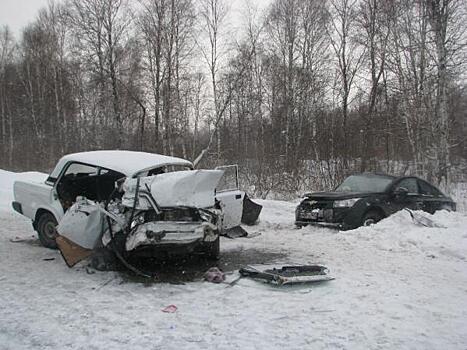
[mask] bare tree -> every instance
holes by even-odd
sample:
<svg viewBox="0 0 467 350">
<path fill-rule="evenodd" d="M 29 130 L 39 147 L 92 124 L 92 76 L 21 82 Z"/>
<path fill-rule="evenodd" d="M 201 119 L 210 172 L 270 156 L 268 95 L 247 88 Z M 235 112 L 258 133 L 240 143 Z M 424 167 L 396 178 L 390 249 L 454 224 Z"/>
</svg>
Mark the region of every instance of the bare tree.
<svg viewBox="0 0 467 350">
<path fill-rule="evenodd" d="M 439 140 L 435 146 L 435 155 L 438 162 L 436 176 L 439 183 L 443 183 L 447 186 L 450 180 L 449 171 L 450 165 L 450 137 L 448 99 L 448 90 L 451 84 L 451 77 L 449 73 L 450 66 L 460 63 L 456 61 L 457 55 L 457 51 L 466 45 L 460 44 L 465 37 L 465 21 L 467 18 L 465 15 L 465 2 L 457 0 L 425 0 L 424 4 L 427 8 L 427 12 L 435 45 L 434 61 L 436 66 L 436 92 L 434 114 L 435 123 L 434 125 L 435 137 Z"/>
<path fill-rule="evenodd" d="M 376 116 L 377 99 L 383 97 L 383 85 L 381 84 L 386 67 L 386 60 L 388 52 L 389 37 L 391 30 L 391 19 L 393 15 L 393 1 L 364 0 L 360 4 L 358 16 L 358 28 L 361 35 L 358 40 L 362 46 L 366 48 L 365 53 L 364 61 L 369 77 L 369 84 L 368 105 L 366 113 L 364 115 L 364 126 L 363 130 L 364 136 L 362 142 L 361 159 L 362 157 L 361 168 L 362 172 L 367 170 L 367 164 L 374 151 L 374 141 L 377 131 L 379 123 L 375 120 Z M 375 169 L 377 165 L 373 162 L 371 167 Z"/>
<path fill-rule="evenodd" d="M 7 66 L 11 64 L 13 60 L 14 46 L 14 42 L 13 37 L 8 27 L 6 26 L 0 28 L 0 111 L 1 125 L 0 123 L 1 131 L 1 153 L 3 159 L 8 159 L 8 166 L 12 166 L 13 159 L 14 140 L 13 136 L 14 134 L 12 116 L 8 112 L 8 105 L 9 101 L 8 91 Z"/>
<path fill-rule="evenodd" d="M 86 61 L 90 61 L 96 69 L 98 86 L 101 94 L 99 103 L 105 125 L 107 121 L 107 115 L 110 111 L 105 107 L 106 101 L 106 95 L 110 95 L 112 103 L 113 125 L 117 133 L 114 146 L 118 148 L 124 147 L 124 131 L 119 88 L 119 64 L 121 57 L 121 48 L 124 44 L 125 36 L 131 18 L 125 12 L 126 0 L 71 0 L 71 12 L 69 18 L 76 32 L 76 40 L 81 44 L 80 48 L 86 57 Z"/>
<path fill-rule="evenodd" d="M 207 47 L 202 43 L 198 41 L 198 45 L 208 67 L 212 86 L 213 108 L 214 119 L 216 122 L 219 117 L 221 108 L 220 103 L 218 86 L 217 83 L 220 60 L 223 53 L 220 43 L 223 28 L 226 24 L 228 9 L 224 0 L 202 0 L 201 3 L 200 13 L 202 20 L 201 28 L 203 33 L 207 36 L 208 42 L 208 46 Z M 215 125 L 215 133 L 217 136 L 217 157 L 219 162 L 221 156 L 221 136 Z"/>
<path fill-rule="evenodd" d="M 185 103 L 180 103 L 182 99 L 181 86 L 185 78 L 187 62 L 193 47 L 191 38 L 194 18 L 193 4 L 191 0 L 176 1 L 158 0 L 142 1 L 143 9 L 139 21 L 146 49 L 145 68 L 149 72 L 150 82 L 149 92 L 152 98 L 151 107 L 154 115 L 155 143 L 155 148 L 167 153 L 174 153 L 175 139 L 179 129 L 184 127 L 186 120 L 180 120 L 180 116 L 186 116 Z"/>
<path fill-rule="evenodd" d="M 366 48 L 359 46 L 352 36 L 352 32 L 355 27 L 356 19 L 356 12 L 357 0 L 330 0 L 330 24 L 327 28 L 330 40 L 334 53 L 337 67 L 338 93 L 341 99 L 340 105 L 342 118 L 342 125 L 343 139 L 342 146 L 344 158 L 344 168 L 347 168 L 347 164 L 349 153 L 349 133 L 348 129 L 349 107 L 351 94 L 355 81 L 356 75 L 361 66 Z"/>
</svg>

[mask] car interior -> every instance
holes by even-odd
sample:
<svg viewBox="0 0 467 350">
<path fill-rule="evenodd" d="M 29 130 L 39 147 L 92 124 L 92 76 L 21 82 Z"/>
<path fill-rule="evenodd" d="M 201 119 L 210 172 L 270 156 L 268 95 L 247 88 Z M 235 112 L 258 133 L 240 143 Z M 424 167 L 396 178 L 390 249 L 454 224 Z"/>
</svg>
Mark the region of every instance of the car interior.
<svg viewBox="0 0 467 350">
<path fill-rule="evenodd" d="M 76 201 L 76 197 L 81 196 L 94 201 L 100 202 L 108 199 L 114 191 L 116 181 L 125 177 L 125 175 L 115 171 L 79 163 L 72 163 L 66 168 L 65 172 L 58 181 L 56 188 L 58 197 L 65 211 Z M 113 194 L 118 197 L 118 192 Z"/>
</svg>

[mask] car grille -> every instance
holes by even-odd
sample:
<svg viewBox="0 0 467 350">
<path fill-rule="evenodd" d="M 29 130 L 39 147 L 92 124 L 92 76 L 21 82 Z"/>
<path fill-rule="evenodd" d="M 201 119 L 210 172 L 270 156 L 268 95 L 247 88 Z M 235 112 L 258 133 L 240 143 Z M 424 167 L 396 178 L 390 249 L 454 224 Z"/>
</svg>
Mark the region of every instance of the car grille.
<svg viewBox="0 0 467 350">
<path fill-rule="evenodd" d="M 314 221 L 333 222 L 334 211 L 333 210 L 333 201 L 303 201 L 297 209 L 296 216 L 297 220 Z"/>
</svg>

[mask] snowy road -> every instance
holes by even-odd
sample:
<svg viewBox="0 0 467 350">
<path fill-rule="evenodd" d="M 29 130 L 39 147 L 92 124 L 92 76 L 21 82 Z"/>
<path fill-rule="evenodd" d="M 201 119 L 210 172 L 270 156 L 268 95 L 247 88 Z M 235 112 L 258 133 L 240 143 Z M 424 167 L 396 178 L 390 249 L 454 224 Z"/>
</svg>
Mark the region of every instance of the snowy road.
<svg viewBox="0 0 467 350">
<path fill-rule="evenodd" d="M 309 227 L 296 231 L 292 225 L 295 204 L 286 202 L 263 201 L 264 209 L 259 226 L 248 228 L 250 233 L 259 232 L 259 236 L 234 240 L 222 239 L 221 248 L 226 255 L 239 256 L 257 252 L 267 257 L 268 263 L 322 263 L 328 266 L 336 280 L 321 285 L 279 288 L 244 279 L 232 287 L 207 283 L 200 280 L 177 285 L 165 283 L 148 284 L 132 282 L 120 274 L 112 272 L 87 273 L 84 267 L 67 268 L 58 252 L 39 247 L 29 221 L 8 209 L 10 178 L 17 175 L 1 172 L 0 181 L 0 349 L 313 349 L 467 349 L 467 217 L 462 213 L 438 212 L 433 218 L 448 229 L 424 228 L 414 225 L 406 213 L 399 213 L 373 227 L 344 232 Z M 178 306 L 176 313 L 162 313 L 161 309 L 171 304 Z M 232 281 L 237 275 L 234 270 L 227 278 Z M 27 241 L 13 243 L 18 237 Z"/>
</svg>

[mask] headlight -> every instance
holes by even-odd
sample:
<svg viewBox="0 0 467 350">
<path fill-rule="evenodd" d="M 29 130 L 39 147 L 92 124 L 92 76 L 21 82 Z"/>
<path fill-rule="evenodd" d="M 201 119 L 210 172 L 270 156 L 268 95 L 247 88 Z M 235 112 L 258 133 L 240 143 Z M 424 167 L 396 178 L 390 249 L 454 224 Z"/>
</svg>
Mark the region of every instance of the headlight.
<svg viewBox="0 0 467 350">
<path fill-rule="evenodd" d="M 361 199 L 362 198 L 350 198 L 352 199 L 348 199 L 342 200 L 334 201 L 333 207 L 335 208 L 352 207 L 357 201 Z"/>
</svg>

